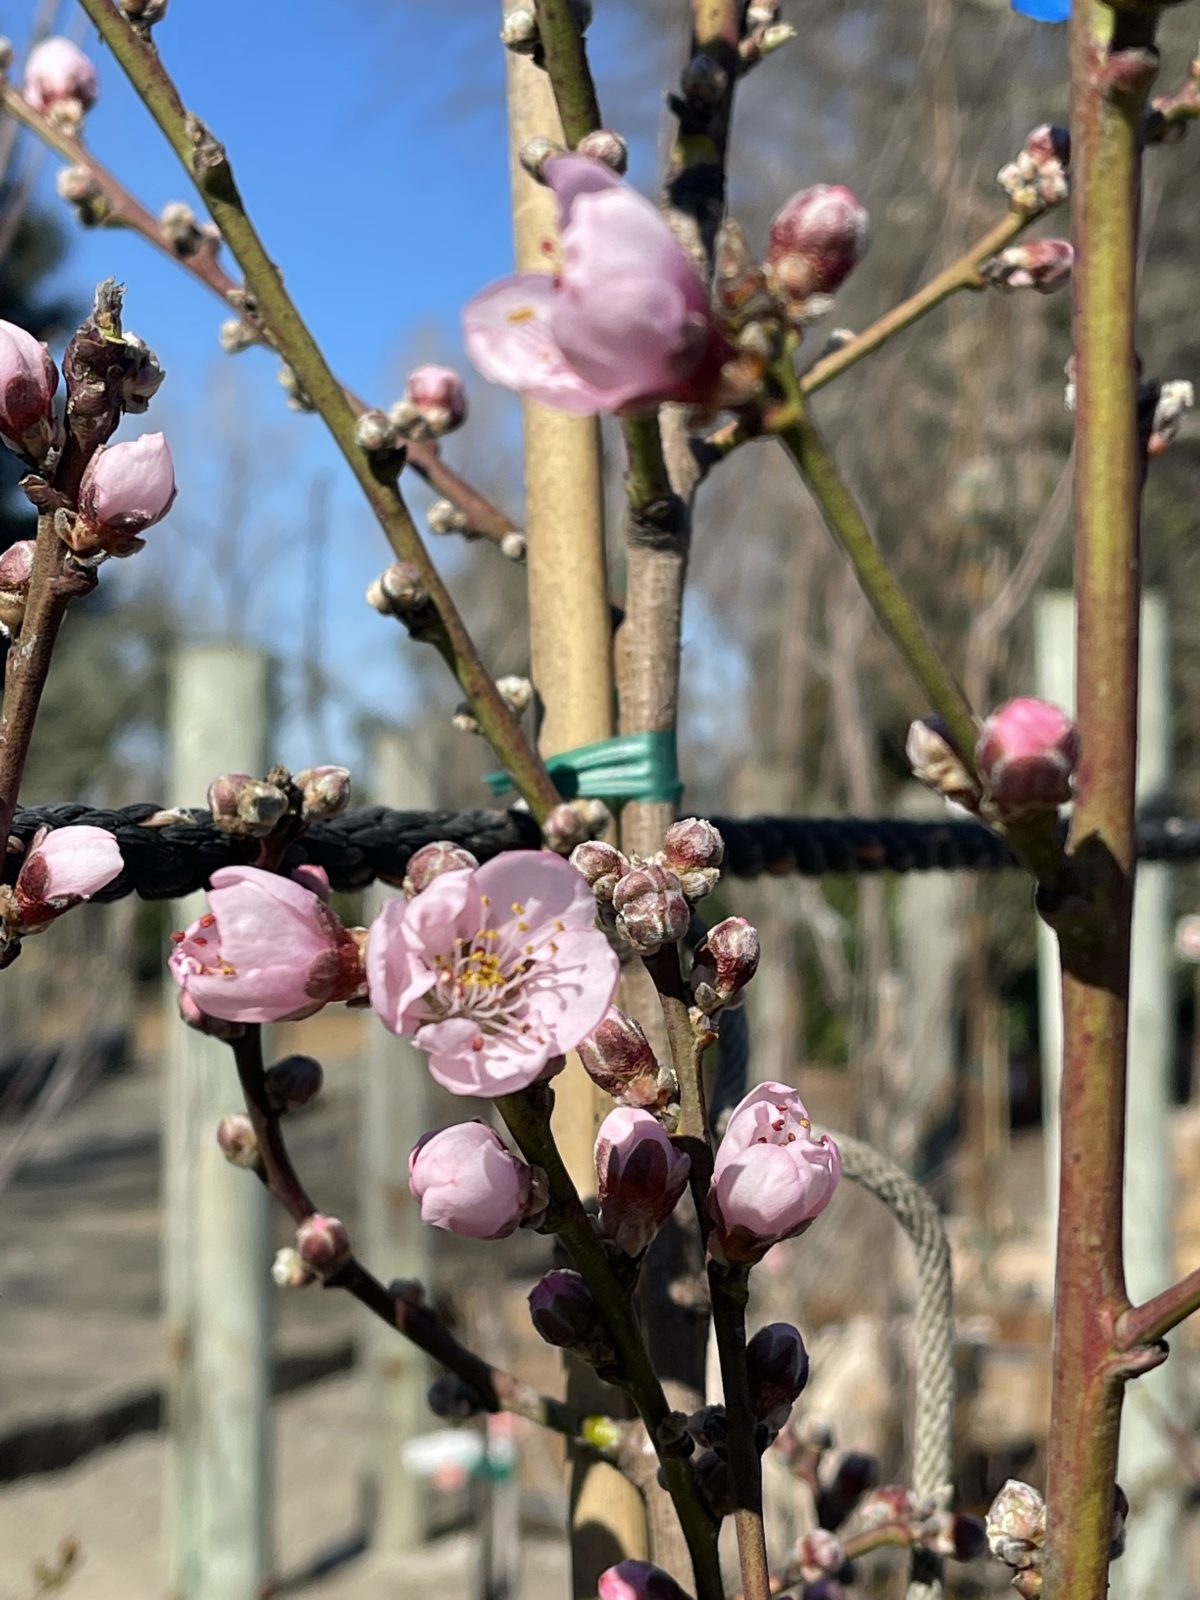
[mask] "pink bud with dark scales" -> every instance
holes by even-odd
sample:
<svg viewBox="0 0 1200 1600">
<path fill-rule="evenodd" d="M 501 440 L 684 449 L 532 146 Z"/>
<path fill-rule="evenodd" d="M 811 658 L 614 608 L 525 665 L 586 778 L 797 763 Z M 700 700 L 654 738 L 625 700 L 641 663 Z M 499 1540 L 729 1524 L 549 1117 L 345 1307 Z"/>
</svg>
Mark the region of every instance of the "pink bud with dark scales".
<svg viewBox="0 0 1200 1600">
<path fill-rule="evenodd" d="M 600 1126 L 595 1147 L 601 1231 L 629 1256 L 641 1256 L 672 1212 L 686 1186 L 690 1169 L 690 1157 L 676 1149 L 656 1118 L 644 1110 L 621 1106 L 609 1114 Z"/>
<path fill-rule="evenodd" d="M 747 1344 L 746 1359 L 752 1412 L 776 1434 L 784 1425 L 795 1402 L 808 1382 L 809 1358 L 801 1335 L 790 1323 L 771 1323 L 758 1330 Z"/>
<path fill-rule="evenodd" d="M 304 1265 L 311 1271 L 322 1277 L 332 1276 L 350 1257 L 350 1244 L 346 1228 L 339 1219 L 316 1212 L 299 1225 L 296 1235 L 296 1251 Z"/>
<path fill-rule="evenodd" d="M 598 1581 L 598 1600 L 689 1600 L 688 1595 L 668 1573 L 650 1563 L 633 1559 L 626 1559 L 602 1573 Z"/>
<path fill-rule="evenodd" d="M 125 865 L 115 838 L 108 831 L 88 825 L 73 825 L 51 830 L 45 828 L 37 834 L 17 876 L 14 891 L 20 927 L 24 933 L 34 932 L 68 909 L 87 900 L 119 875 Z"/>
<path fill-rule="evenodd" d="M 35 110 L 45 114 L 64 101 L 77 102 L 80 110 L 87 110 L 96 103 L 99 91 L 98 75 L 94 64 L 72 40 L 64 37 L 52 37 L 42 41 L 30 52 L 25 69 L 23 83 L 23 96 Z"/>
<path fill-rule="evenodd" d="M 426 889 L 435 878 L 446 872 L 473 870 L 479 866 L 477 858 L 467 849 L 448 841 L 434 841 L 420 848 L 410 857 L 403 881 L 403 888 L 407 897 L 411 898 Z"/>
<path fill-rule="evenodd" d="M 1071 798 L 1072 780 L 1080 755 L 1079 729 L 1069 715 L 1059 707 L 1029 696 L 1011 700 L 997 709 L 984 721 L 975 753 L 977 766 L 991 802 L 1002 817 L 1016 816 L 1033 810 L 1056 809 Z"/>
<path fill-rule="evenodd" d="M 835 293 L 868 248 L 869 215 L 851 191 L 844 186 L 820 184 L 796 193 L 776 215 L 771 225 L 765 263 L 770 284 L 796 310 L 813 314 L 825 308 L 822 303 Z"/>
<path fill-rule="evenodd" d="M 437 436 L 458 428 L 466 419 L 468 408 L 467 396 L 461 376 L 451 368 L 434 364 L 427 364 L 418 367 L 409 374 L 405 394 L 407 400 L 422 413 L 431 431 Z"/>
<path fill-rule="evenodd" d="M 619 924 L 636 950 L 643 954 L 653 954 L 663 945 L 677 943 L 686 932 L 690 918 L 690 909 L 677 874 L 659 865 L 647 864 L 633 869 L 618 881 L 613 894 L 613 905 Z"/>
<path fill-rule="evenodd" d="M 19 452 L 40 458 L 53 442 L 53 398 L 58 384 L 58 372 L 45 344 L 15 324 L 0 319 L 0 437 Z"/>
<path fill-rule="evenodd" d="M 167 515 L 177 495 L 172 455 L 163 433 L 154 433 L 100 448 L 89 462 L 81 481 L 79 497 L 79 531 L 72 543 L 83 554 L 100 548 L 113 555 L 128 555 L 141 546 L 140 535 Z"/>
<path fill-rule="evenodd" d="M 664 1104 L 664 1074 L 645 1033 L 637 1022 L 616 1007 L 610 1007 L 604 1019 L 577 1047 L 581 1062 L 594 1082 L 621 1104 L 644 1107 L 658 1107 Z"/>
<path fill-rule="evenodd" d="M 760 943 L 757 931 L 746 918 L 729 917 L 712 927 L 696 950 L 690 981 L 696 1005 L 706 1014 L 710 1015 L 737 1001 L 757 970 L 760 957 Z"/>
<path fill-rule="evenodd" d="M 493 1129 L 478 1119 L 423 1136 L 409 1157 L 409 1188 L 420 1207 L 422 1221 L 462 1237 L 487 1240 L 508 1237 L 525 1219 L 533 1188 L 533 1171 L 510 1152 Z"/>
</svg>

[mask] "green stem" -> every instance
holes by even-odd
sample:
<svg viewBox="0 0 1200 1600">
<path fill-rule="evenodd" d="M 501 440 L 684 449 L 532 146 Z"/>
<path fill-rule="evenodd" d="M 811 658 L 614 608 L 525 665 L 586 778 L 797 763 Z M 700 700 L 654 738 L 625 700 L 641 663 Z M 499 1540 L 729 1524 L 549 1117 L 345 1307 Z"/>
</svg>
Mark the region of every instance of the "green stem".
<svg viewBox="0 0 1200 1600">
<path fill-rule="evenodd" d="M 1117 1337 L 1123 1348 L 1129 1349 L 1156 1344 L 1183 1321 L 1200 1310 L 1200 1268 L 1143 1304 L 1129 1309 L 1120 1316 L 1117 1322 Z"/>
<path fill-rule="evenodd" d="M 670 1410 L 635 1319 L 631 1295 L 617 1278 L 559 1154 L 549 1122 L 550 1095 L 537 1088 L 499 1098 L 495 1104 L 524 1157 L 546 1173 L 555 1235 L 562 1241 L 593 1296 L 615 1348 L 625 1384 L 659 1457 L 663 1478 L 675 1506 L 694 1570 L 698 1600 L 723 1600 L 717 1558 L 717 1524 L 701 1500 L 689 1462 L 661 1451 L 659 1432 Z"/>
<path fill-rule="evenodd" d="M 225 149 L 185 107 L 155 48 L 135 34 L 110 0 L 80 1 L 194 182 L 240 268 L 272 344 L 288 364 L 334 438 L 397 556 L 417 567 L 441 625 L 432 641 L 455 675 L 483 733 L 540 821 L 559 801 L 553 783 L 497 689 L 425 547 L 392 475 L 380 474 L 355 440 L 356 412 L 286 290 L 280 272 L 267 253 L 245 209 Z"/>
<path fill-rule="evenodd" d="M 944 720 L 955 748 L 969 770 L 973 769 L 978 727 L 968 702 L 931 641 L 918 614 L 901 589 L 874 539 L 858 506 L 810 415 L 801 401 L 797 419 L 782 429 L 779 436 L 814 498 L 829 529 L 851 561 L 863 591 L 883 627 L 899 649 L 925 693 L 930 706 Z"/>
<path fill-rule="evenodd" d="M 727 1269 L 710 1262 L 708 1273 L 712 1304 L 713 1329 L 716 1337 L 729 1430 L 729 1464 L 735 1498 L 734 1516 L 744 1600 L 769 1600 L 771 1590 L 763 1521 L 761 1462 L 755 1441 L 755 1418 L 752 1411 L 746 1360 L 745 1311 L 749 1277 L 745 1270 Z"/>
<path fill-rule="evenodd" d="M 1112 93 L 1107 78 L 1115 51 L 1152 48 L 1157 11 L 1112 13 L 1100 0 L 1075 0 L 1071 25 L 1073 213 L 1077 257 L 1073 283 L 1076 366 L 1076 455 L 1077 711 L 1082 747 L 1069 849 L 1086 886 L 1086 899 L 1059 934 L 1063 976 L 1064 1042 L 1052 1401 L 1048 1457 L 1044 1600 L 1103 1600 L 1107 1592 L 1114 1484 L 1124 1379 L 1159 1358 L 1152 1350 L 1124 1354 L 1115 1328 L 1128 1309 L 1122 1253 L 1122 1208 L 1131 921 L 1135 864 L 1134 810 L 1137 722 L 1141 454 L 1136 431 L 1137 382 L 1134 331 L 1142 118 L 1148 81 L 1136 92 Z"/>
<path fill-rule="evenodd" d="M 568 0 L 534 0 L 545 69 L 551 79 L 565 138 L 573 149 L 584 136 L 601 127 L 601 115 L 582 34 Z"/>
<path fill-rule="evenodd" d="M 1035 219 L 1033 214 L 1011 211 L 993 228 L 956 260 L 914 294 L 881 317 L 841 348 L 815 363 L 800 379 L 801 392 L 806 395 L 816 392 L 960 291 L 984 288 L 978 267 L 1015 240 Z"/>
</svg>

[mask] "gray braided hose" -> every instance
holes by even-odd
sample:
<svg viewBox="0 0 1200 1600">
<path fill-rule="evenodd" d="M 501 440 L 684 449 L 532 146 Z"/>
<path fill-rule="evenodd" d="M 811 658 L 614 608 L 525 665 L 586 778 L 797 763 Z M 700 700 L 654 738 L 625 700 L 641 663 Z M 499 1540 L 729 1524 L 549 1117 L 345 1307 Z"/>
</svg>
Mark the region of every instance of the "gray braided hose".
<svg viewBox="0 0 1200 1600">
<path fill-rule="evenodd" d="M 954 1395 L 953 1345 L 954 1329 L 950 1247 L 939 1211 L 925 1189 L 896 1164 L 859 1139 L 836 1133 L 845 1175 L 882 1200 L 913 1242 L 916 1260 L 916 1301 L 914 1313 L 915 1409 L 911 1487 L 921 1499 L 930 1496 L 951 1480 Z M 906 1600 L 941 1600 L 940 1563 L 915 1559 Z"/>
</svg>

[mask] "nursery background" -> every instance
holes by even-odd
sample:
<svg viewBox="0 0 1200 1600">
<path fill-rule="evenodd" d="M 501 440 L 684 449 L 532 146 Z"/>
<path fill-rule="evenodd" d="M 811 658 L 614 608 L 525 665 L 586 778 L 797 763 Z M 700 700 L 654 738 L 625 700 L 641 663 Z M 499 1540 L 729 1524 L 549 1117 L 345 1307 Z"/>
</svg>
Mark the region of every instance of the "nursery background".
<svg viewBox="0 0 1200 1600">
<path fill-rule="evenodd" d="M 55 187 L 61 159 L 7 117 L 0 121 L 0 315 L 60 347 L 106 276 L 126 284 L 125 321 L 152 345 L 169 378 L 153 408 L 175 456 L 179 501 L 142 553 L 68 616 L 20 799 L 199 806 L 231 718 L 270 763 L 350 767 L 357 799 L 413 809 L 488 807 L 493 756 L 463 722 L 450 676 L 362 598 L 386 551 L 320 420 L 290 411 L 269 350 L 222 351 L 213 297 L 129 230 L 81 227 Z M 162 1157 L 173 1073 L 192 1042 L 178 1027 L 163 952 L 187 910 L 133 899 L 77 912 L 0 979 L 0 1597 L 196 1595 L 242 1600 L 213 1568 L 205 1591 L 186 1586 L 167 1418 L 186 1358 L 172 1282 L 188 1249 L 188 1207 Z M 1007 1477 L 1041 1482 L 1048 1410 L 1052 1258 L 1053 974 L 1022 874 L 1000 871 L 803 876 L 784 870 L 721 883 L 718 910 L 753 920 L 765 955 L 745 1005 L 751 1080 L 799 1083 L 821 1124 L 867 1139 L 929 1187 L 946 1219 L 955 1279 L 956 1507 L 982 1515 Z M 520 404 L 470 368 L 459 321 L 464 302 L 512 266 L 511 187 L 498 2 L 174 0 L 162 45 L 185 97 L 226 142 L 262 237 L 343 382 L 387 409 L 418 362 L 443 362 L 466 376 L 470 418 L 440 449 L 521 527 Z M 1071 697 L 1069 319 L 1067 297 L 986 291 L 956 296 L 822 395 L 822 427 L 897 569 L 977 707 L 1026 693 Z M 309 1597 L 567 1593 L 566 1484 L 560 1442 L 513 1417 L 440 1421 L 423 1404 L 432 1370 L 346 1296 L 275 1289 L 267 1268 L 289 1225 L 272 1211 L 268 1238 L 228 1242 L 263 1254 L 270 1471 L 253 1491 L 271 1554 L 270 1592 Z M 800 36 L 762 61 L 739 88 L 728 203 L 757 250 L 783 198 L 813 182 L 847 183 L 871 214 L 871 246 L 803 347 L 814 358 L 835 328 L 859 329 L 957 257 L 1004 213 L 996 175 L 1038 123 L 1066 121 L 1066 37 L 993 0 L 813 0 L 782 8 Z M 755 445 L 720 466 L 698 501 L 684 632 L 680 749 L 684 815 L 941 818 L 944 804 L 913 783 L 903 743 L 911 719 L 926 712 L 780 452 Z M 294 1147 L 325 1208 L 376 1242 L 390 1275 L 419 1279 L 455 1330 L 548 1393 L 560 1384 L 557 1358 L 528 1328 L 528 1281 L 551 1265 L 552 1241 L 526 1232 L 498 1247 L 422 1232 L 403 1181 L 409 1145 L 451 1115 L 436 1088 L 389 1093 L 386 1076 L 416 1063 L 368 1010 L 334 1009 L 273 1031 L 272 1051 L 320 1056 L 326 1090 L 295 1126 Z M 911 1440 L 914 1264 L 888 1212 L 846 1184 L 813 1236 L 778 1246 L 758 1278 L 762 1311 L 802 1328 L 814 1369 L 794 1426 L 844 1472 L 897 1482 Z M 1142 1299 L 1200 1263 L 1199 874 L 1179 863 L 1139 878 L 1132 1067 L 1130 1272 Z M 1141 811 L 1148 817 L 1200 816 L 1200 623 L 1195 612 L 1200 435 L 1188 423 L 1150 475 L 1145 504 Z M 1130 1391 L 1122 1480 L 1145 1553 L 1112 1569 L 1115 1595 L 1176 1600 L 1200 1593 L 1200 1344 L 1185 1324 L 1168 1367 Z M 1146 153 L 1140 351 L 1147 370 L 1170 381 L 1200 372 L 1193 215 L 1200 151 L 1196 136 Z M 686 51 L 688 20 L 675 0 L 598 0 L 587 40 L 608 123 L 628 140 L 632 183 L 654 193 L 667 139 L 663 95 Z M 183 189 L 174 156 L 74 5 L 3 3 L 0 26 L 21 56 L 35 34 L 66 33 L 97 60 L 101 94 L 87 121 L 87 145 L 156 214 Z M 529 673 L 524 565 L 450 529 L 433 551 L 495 673 Z M 1195 44 L 1195 13 L 1167 12 L 1159 44 L 1180 78 Z M 947 1594 L 1005 1593 L 1005 1568 L 949 1563 Z M 766 1496 L 784 1548 L 797 1530 L 792 1478 L 767 1472 Z M 32 531 L 7 458 L 0 548 Z M 624 459 L 615 422 L 605 419 L 606 489 L 616 521 Z M 434 534 L 446 522 L 428 486 L 406 473 L 405 494 Z M 339 902 L 347 922 L 367 921 L 381 889 Z M 899 1555 L 863 1581 L 896 1593 Z M 620 541 L 610 539 L 614 594 L 621 592 Z"/>
</svg>

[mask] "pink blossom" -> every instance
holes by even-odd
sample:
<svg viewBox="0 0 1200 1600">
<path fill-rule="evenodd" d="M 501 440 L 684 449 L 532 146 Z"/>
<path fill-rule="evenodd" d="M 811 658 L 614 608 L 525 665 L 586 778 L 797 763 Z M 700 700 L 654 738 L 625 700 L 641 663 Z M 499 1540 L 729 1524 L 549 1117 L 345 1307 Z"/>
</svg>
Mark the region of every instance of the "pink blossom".
<svg viewBox="0 0 1200 1600">
<path fill-rule="evenodd" d="M 43 453 L 51 441 L 52 402 L 58 381 L 58 372 L 45 344 L 15 324 L 0 319 L 0 437 L 21 452 Z"/>
<path fill-rule="evenodd" d="M 117 877 L 123 868 L 123 859 L 115 838 L 103 829 L 85 825 L 73 825 L 51 830 L 42 829 L 36 836 L 19 872 L 14 888 L 22 930 L 31 931 L 72 906 L 86 900 Z"/>
<path fill-rule="evenodd" d="M 45 115 L 57 104 L 67 100 L 77 101 L 83 110 L 89 109 L 98 99 L 99 83 L 95 66 L 73 41 L 64 37 L 52 37 L 43 41 L 30 52 L 25 69 L 23 85 L 24 97 L 34 109 Z"/>
<path fill-rule="evenodd" d="M 543 173 L 558 199 L 563 264 L 560 275 L 525 273 L 493 283 L 466 306 L 463 319 L 468 353 L 485 377 L 550 406 L 580 414 L 650 409 L 664 399 L 699 402 L 712 399 L 727 348 L 713 321 L 708 292 L 657 208 L 600 162 L 573 154 L 548 159 Z"/>
<path fill-rule="evenodd" d="M 758 1262 L 773 1244 L 802 1232 L 829 1203 L 840 1177 L 841 1163 L 837 1147 L 827 1134 L 815 1140 L 806 1110 L 796 1091 L 776 1082 L 758 1085 L 732 1111 L 715 1160 L 708 1205 L 714 1225 L 709 1247 L 716 1258 L 736 1265 Z"/>
<path fill-rule="evenodd" d="M 627 1559 L 601 1573 L 598 1584 L 598 1600 L 688 1600 L 686 1593 L 669 1574 L 652 1564 L 634 1559 Z"/>
<path fill-rule="evenodd" d="M 356 997 L 364 987 L 358 943 L 317 895 L 287 878 L 253 867 L 222 867 L 212 874 L 208 896 L 210 910 L 184 932 L 171 935 L 175 946 L 168 963 L 175 979 L 205 1015 L 232 1022 L 251 1023 L 296 1019 L 310 1015 L 329 1002 Z"/>
<path fill-rule="evenodd" d="M 372 925 L 368 941 L 367 968 L 371 1003 L 392 1032 L 413 1037 L 416 1046 L 428 1052 L 431 1076 L 451 1093 L 490 1098 L 523 1089 L 542 1077 L 603 1018 L 615 989 L 620 968 L 605 936 L 595 928 L 596 904 L 584 879 L 564 860 L 544 851 L 518 851 L 505 854 L 476 869 L 442 873 L 411 900 L 390 900 Z"/>
<path fill-rule="evenodd" d="M 532 1187 L 532 1170 L 510 1153 L 496 1133 L 484 1122 L 475 1120 L 423 1136 L 409 1157 L 409 1188 L 420 1205 L 422 1221 L 463 1237 L 485 1239 L 505 1238 L 517 1229 L 525 1215 Z"/>
<path fill-rule="evenodd" d="M 1054 809 L 1070 799 L 1072 778 L 1079 756 L 1079 729 L 1061 708 L 1033 697 L 1012 699 L 993 712 L 983 724 L 976 750 L 976 763 L 991 800 L 1002 815 L 1016 815 L 1033 809 Z"/>
<path fill-rule="evenodd" d="M 631 1257 L 644 1253 L 686 1188 L 690 1165 L 689 1157 L 676 1149 L 654 1116 L 642 1109 L 619 1107 L 606 1116 L 598 1132 L 595 1149 L 601 1230 Z"/>
<path fill-rule="evenodd" d="M 171 451 L 162 433 L 153 433 L 99 449 L 88 464 L 81 481 L 79 500 L 80 521 L 94 547 L 110 549 L 112 554 L 126 554 L 138 546 L 137 536 L 166 516 L 175 498 L 176 488 Z"/>
</svg>

